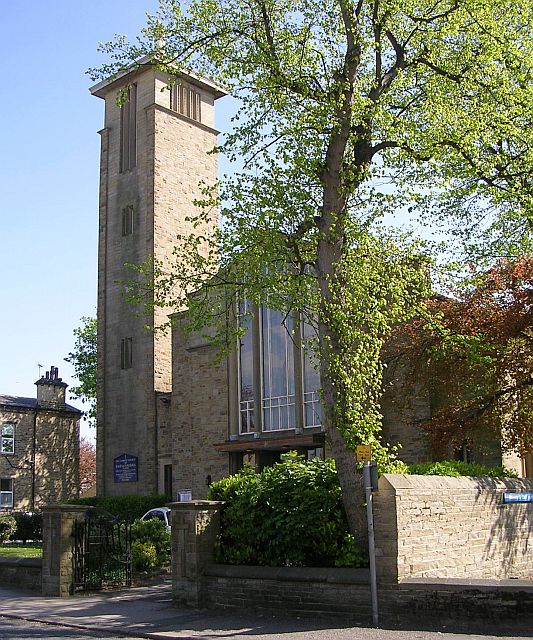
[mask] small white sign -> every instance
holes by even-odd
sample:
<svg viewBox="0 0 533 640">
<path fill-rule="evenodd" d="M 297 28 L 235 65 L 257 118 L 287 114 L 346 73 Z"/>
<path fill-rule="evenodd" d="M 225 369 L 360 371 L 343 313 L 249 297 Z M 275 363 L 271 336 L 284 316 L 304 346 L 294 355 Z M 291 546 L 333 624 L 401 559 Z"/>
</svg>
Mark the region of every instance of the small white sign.
<svg viewBox="0 0 533 640">
<path fill-rule="evenodd" d="M 185 489 L 183 490 L 179 490 L 177 493 L 177 501 L 180 502 L 187 502 L 192 501 L 192 490 L 190 489 Z"/>
</svg>

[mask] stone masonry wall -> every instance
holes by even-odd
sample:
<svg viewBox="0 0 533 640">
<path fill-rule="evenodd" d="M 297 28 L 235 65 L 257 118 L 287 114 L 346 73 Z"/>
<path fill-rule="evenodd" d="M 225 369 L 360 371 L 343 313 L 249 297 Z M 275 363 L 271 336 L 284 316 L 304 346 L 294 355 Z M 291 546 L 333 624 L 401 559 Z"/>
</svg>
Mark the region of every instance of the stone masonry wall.
<svg viewBox="0 0 533 640">
<path fill-rule="evenodd" d="M 374 496 L 376 545 L 378 574 L 383 582 L 417 578 L 531 578 L 533 574 L 533 504 L 502 504 L 503 491 L 533 491 L 533 480 L 528 480 L 427 476 L 386 475 L 380 478 L 379 490 Z"/>
<path fill-rule="evenodd" d="M 78 417 L 67 412 L 38 409 L 35 426 L 35 507 L 39 508 L 46 504 L 65 501 L 78 495 L 78 471 L 79 451 L 78 447 L 79 429 Z M 35 411 L 20 409 L 10 411 L 0 410 L 0 423 L 8 422 L 15 424 L 15 449 L 13 454 L 6 454 L 0 457 L 0 477 L 13 480 L 14 510 L 30 510 L 33 479 L 32 466 Z"/>
<path fill-rule="evenodd" d="M 0 557 L 0 585 L 7 585 L 35 591 L 41 591 L 42 575 L 42 562 L 41 558 L 8 558 Z"/>
<path fill-rule="evenodd" d="M 206 498 L 208 486 L 208 475 L 213 482 L 229 475 L 229 454 L 216 451 L 214 444 L 222 442 L 228 437 L 228 377 L 226 361 L 215 364 L 216 349 L 204 343 L 191 344 L 177 325 L 173 330 L 173 389 L 171 406 L 173 450 L 172 454 L 173 470 L 173 482 L 175 490 L 192 489 L 193 500 Z"/>
</svg>

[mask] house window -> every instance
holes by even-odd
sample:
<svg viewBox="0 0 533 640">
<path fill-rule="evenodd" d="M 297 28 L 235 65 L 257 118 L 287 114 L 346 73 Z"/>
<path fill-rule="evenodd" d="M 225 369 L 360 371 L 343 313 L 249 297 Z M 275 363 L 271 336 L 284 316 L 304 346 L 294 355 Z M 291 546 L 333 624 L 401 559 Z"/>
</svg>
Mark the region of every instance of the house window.
<svg viewBox="0 0 533 640">
<path fill-rule="evenodd" d="M 201 120 L 201 96 L 199 92 L 180 82 L 176 82 L 171 89 L 171 109 L 187 117 L 200 122 Z"/>
<path fill-rule="evenodd" d="M 14 447 L 15 425 L 11 423 L 6 423 L 1 426 L 0 447 L 0 453 L 5 454 L 14 454 Z"/>
<path fill-rule="evenodd" d="M 121 340 L 121 369 L 128 369 L 132 367 L 132 337 L 126 337 Z"/>
<path fill-rule="evenodd" d="M 126 100 L 120 109 L 120 171 L 125 172 L 133 169 L 136 165 L 136 121 L 137 99 L 137 86 L 134 84 L 128 88 Z"/>
<path fill-rule="evenodd" d="M 13 479 L 0 479 L 0 508 L 6 509 L 7 508 L 13 508 Z"/>
<path fill-rule="evenodd" d="M 122 209 L 122 236 L 127 236 L 133 233 L 134 224 L 133 207 L 132 205 L 128 205 Z"/>
</svg>

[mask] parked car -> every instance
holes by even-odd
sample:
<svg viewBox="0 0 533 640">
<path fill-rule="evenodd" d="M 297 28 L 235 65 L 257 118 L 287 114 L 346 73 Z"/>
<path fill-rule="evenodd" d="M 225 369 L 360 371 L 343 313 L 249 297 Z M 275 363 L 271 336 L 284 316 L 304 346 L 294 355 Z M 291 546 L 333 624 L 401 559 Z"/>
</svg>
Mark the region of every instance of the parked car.
<svg viewBox="0 0 533 640">
<path fill-rule="evenodd" d="M 159 507 L 150 510 L 143 515 L 140 519 L 143 520 L 147 520 L 155 518 L 161 520 L 166 526 L 169 533 L 171 529 L 171 512 L 170 508 L 166 507 Z"/>
</svg>

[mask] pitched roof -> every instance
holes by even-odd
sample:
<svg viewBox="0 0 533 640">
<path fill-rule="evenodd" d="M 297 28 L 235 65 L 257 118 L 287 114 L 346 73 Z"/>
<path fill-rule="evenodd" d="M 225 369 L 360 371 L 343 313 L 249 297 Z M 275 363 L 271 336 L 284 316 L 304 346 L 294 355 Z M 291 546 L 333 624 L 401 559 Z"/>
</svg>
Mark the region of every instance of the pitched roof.
<svg viewBox="0 0 533 640">
<path fill-rule="evenodd" d="M 25 409 L 40 409 L 38 408 L 66 411 L 73 413 L 82 414 L 82 411 L 71 405 L 66 404 L 61 407 L 42 407 L 38 402 L 36 398 L 32 398 L 13 396 L 0 394 L 0 407 L 18 408 Z"/>
</svg>

